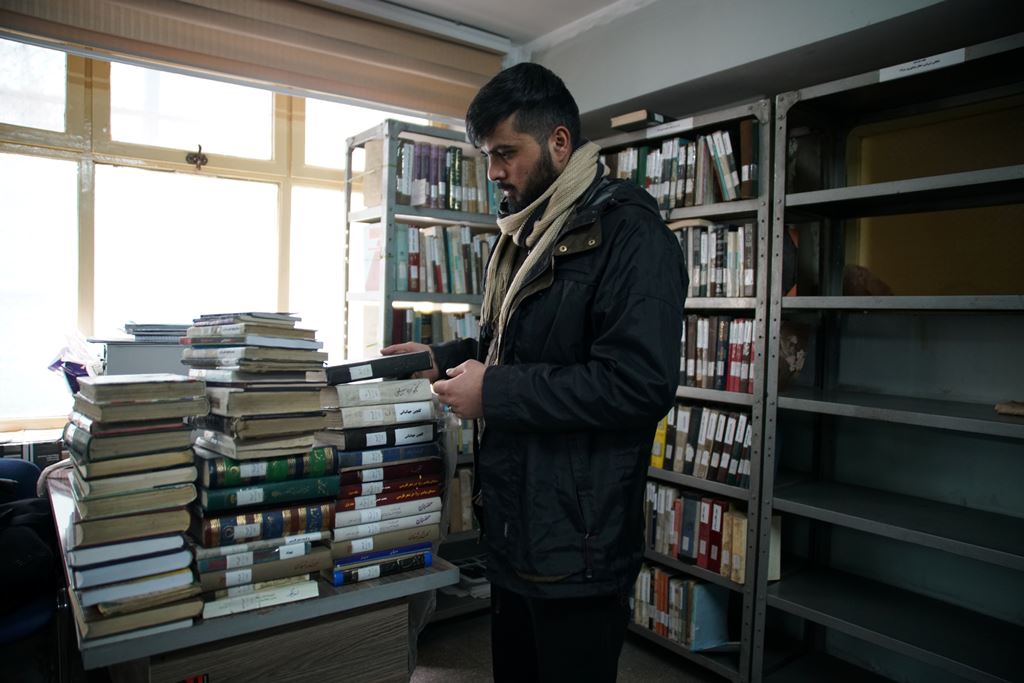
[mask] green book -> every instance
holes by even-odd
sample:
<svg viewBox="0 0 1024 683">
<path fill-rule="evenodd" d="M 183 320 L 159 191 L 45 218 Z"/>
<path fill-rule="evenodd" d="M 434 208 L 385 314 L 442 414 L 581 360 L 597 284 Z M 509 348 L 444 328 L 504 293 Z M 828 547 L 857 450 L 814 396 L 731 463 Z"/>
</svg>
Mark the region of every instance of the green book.
<svg viewBox="0 0 1024 683">
<path fill-rule="evenodd" d="M 313 448 L 306 454 L 240 461 L 225 456 L 207 459 L 197 459 L 197 464 L 200 474 L 200 482 L 206 489 L 215 489 L 267 482 L 277 482 L 329 475 L 337 472 L 334 448 L 330 446 Z"/>
<path fill-rule="evenodd" d="M 220 489 L 200 488 L 200 501 L 204 510 L 214 512 L 254 506 L 275 505 L 290 502 L 329 498 L 336 498 L 339 490 L 340 479 L 336 474 L 326 476 L 292 480 Z"/>
</svg>

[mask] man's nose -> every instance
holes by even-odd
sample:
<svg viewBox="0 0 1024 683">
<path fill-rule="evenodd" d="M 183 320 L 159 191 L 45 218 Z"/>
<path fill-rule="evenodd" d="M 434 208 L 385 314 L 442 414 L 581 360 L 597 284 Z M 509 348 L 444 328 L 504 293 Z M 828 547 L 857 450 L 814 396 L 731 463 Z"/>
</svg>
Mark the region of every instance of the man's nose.
<svg viewBox="0 0 1024 683">
<path fill-rule="evenodd" d="M 488 179 L 493 182 L 496 182 L 504 178 L 506 174 L 503 165 L 492 159 L 488 159 Z"/>
</svg>

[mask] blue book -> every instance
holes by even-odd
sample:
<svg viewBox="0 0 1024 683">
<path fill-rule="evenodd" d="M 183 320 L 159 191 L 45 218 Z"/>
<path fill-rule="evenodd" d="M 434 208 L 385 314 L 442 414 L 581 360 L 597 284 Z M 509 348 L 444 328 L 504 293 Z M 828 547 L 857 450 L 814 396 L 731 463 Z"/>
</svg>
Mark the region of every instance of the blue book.
<svg viewBox="0 0 1024 683">
<path fill-rule="evenodd" d="M 687 607 L 688 623 L 686 628 L 689 636 L 689 649 L 694 652 L 715 648 L 728 643 L 727 618 L 729 595 L 729 589 L 715 584 L 692 580 L 688 582 L 687 599 Z"/>
<path fill-rule="evenodd" d="M 399 573 L 432 566 L 432 551 L 420 551 L 420 552 L 384 559 L 379 562 L 350 567 L 345 567 L 322 571 L 322 576 L 337 587 L 374 579 Z"/>
<path fill-rule="evenodd" d="M 342 568 L 376 559 L 386 559 L 391 557 L 419 552 L 432 550 L 432 542 L 426 541 L 383 550 L 369 551 L 334 560 L 334 568 Z"/>
<path fill-rule="evenodd" d="M 682 502 L 683 508 L 681 536 L 678 553 L 680 559 L 696 560 L 697 556 L 697 549 L 699 522 L 699 512 L 700 498 L 690 493 L 684 493 Z"/>
<path fill-rule="evenodd" d="M 369 466 L 397 462 L 419 458 L 436 456 L 440 454 L 438 444 L 434 442 L 403 446 L 395 446 L 378 449 L 373 449 L 346 451 L 336 451 L 337 469 Z"/>
</svg>

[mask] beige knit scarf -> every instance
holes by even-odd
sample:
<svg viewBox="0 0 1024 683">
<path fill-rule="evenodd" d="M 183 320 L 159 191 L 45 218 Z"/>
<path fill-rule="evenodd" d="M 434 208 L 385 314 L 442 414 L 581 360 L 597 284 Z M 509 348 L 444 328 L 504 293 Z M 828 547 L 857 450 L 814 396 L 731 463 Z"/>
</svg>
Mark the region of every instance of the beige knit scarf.
<svg viewBox="0 0 1024 683">
<path fill-rule="evenodd" d="M 500 352 L 502 336 L 512 310 L 512 306 L 528 274 L 541 259 L 547 258 L 575 204 L 595 179 L 599 147 L 589 141 L 574 151 L 564 170 L 537 199 L 517 213 L 499 217 L 497 221 L 501 234 L 489 263 L 485 283 L 485 290 L 481 313 L 481 324 L 493 324 L 494 335 L 487 358 L 487 365 L 496 364 Z M 525 245 L 530 251 L 518 271 L 513 273 L 519 241 L 518 234 L 532 214 L 544 201 L 549 201 L 543 214 L 534 224 Z"/>
</svg>

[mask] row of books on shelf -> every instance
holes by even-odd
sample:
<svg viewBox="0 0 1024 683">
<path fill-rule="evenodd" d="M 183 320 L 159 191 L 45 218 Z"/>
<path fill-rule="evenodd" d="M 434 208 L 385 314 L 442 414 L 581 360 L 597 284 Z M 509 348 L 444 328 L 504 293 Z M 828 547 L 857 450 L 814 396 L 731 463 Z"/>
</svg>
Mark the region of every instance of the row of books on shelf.
<svg viewBox="0 0 1024 683">
<path fill-rule="evenodd" d="M 752 297 L 756 295 L 755 274 L 757 233 L 753 223 L 738 224 L 717 224 L 702 220 L 694 219 L 671 223 L 689 267 L 690 279 L 687 295 L 691 297 Z"/>
<path fill-rule="evenodd" d="M 752 427 L 750 413 L 743 411 L 728 411 L 701 405 L 676 404 L 659 423 L 652 446 L 650 467 L 744 488 L 749 487 L 752 451 Z"/>
<path fill-rule="evenodd" d="M 442 468 L 435 409 L 426 379 L 342 385 L 327 384 L 382 378 L 389 370 L 421 369 L 430 359 L 396 357 L 327 368 L 315 360 L 253 360 L 247 350 L 316 352 L 315 331 L 296 329 L 294 315 L 269 313 L 202 316 L 187 333 L 185 350 L 216 350 L 189 371 L 197 376 L 135 375 L 83 378 L 64 437 L 72 456 L 65 488 L 55 484 L 55 509 L 62 506 L 68 523 L 61 531 L 72 576 L 72 605 L 82 638 L 94 643 L 188 626 L 197 616 L 207 619 L 320 595 L 318 578 L 337 586 L 430 565 L 442 518 Z M 296 341 L 313 341 L 293 349 Z"/>
<path fill-rule="evenodd" d="M 711 583 L 681 576 L 663 568 L 644 564 L 636 581 L 632 601 L 632 614 L 634 623 L 691 651 L 698 652 L 722 647 L 730 643 L 729 632 L 729 612 L 730 592 L 727 588 Z"/>
<path fill-rule="evenodd" d="M 395 291 L 447 293 L 458 294 L 482 294 L 486 265 L 497 238 L 494 232 L 473 232 L 469 226 L 463 225 L 435 226 L 421 228 L 398 223 L 395 227 L 396 261 Z"/>
<path fill-rule="evenodd" d="M 747 318 L 733 318 L 729 316 L 701 316 L 689 313 L 684 321 L 679 383 L 683 386 L 753 394 L 754 386 L 754 361 L 756 350 L 754 330 L 755 320 Z"/>
<path fill-rule="evenodd" d="M 475 338 L 479 331 L 479 319 L 474 313 L 465 313 L 421 312 L 413 309 L 393 309 L 391 337 L 392 343 L 411 341 L 430 344 L 464 338 Z"/>
<path fill-rule="evenodd" d="M 658 482 L 648 481 L 646 492 L 646 528 L 648 545 L 654 552 L 695 565 L 726 578 L 742 586 L 746 578 L 747 513 L 728 501 L 706 496 Z"/>
<path fill-rule="evenodd" d="M 737 130 L 720 129 L 691 138 L 681 137 L 666 138 L 658 145 L 641 144 L 605 154 L 602 159 L 613 177 L 630 180 L 645 188 L 664 210 L 755 197 L 758 191 L 757 126 L 754 119 L 744 119 L 739 122 Z"/>
<path fill-rule="evenodd" d="M 403 140 L 399 143 L 396 179 L 396 199 L 398 203 L 472 213 L 495 214 L 501 200 L 496 184 L 487 179 L 486 162 L 474 155 L 466 155 L 461 147 Z"/>
</svg>

